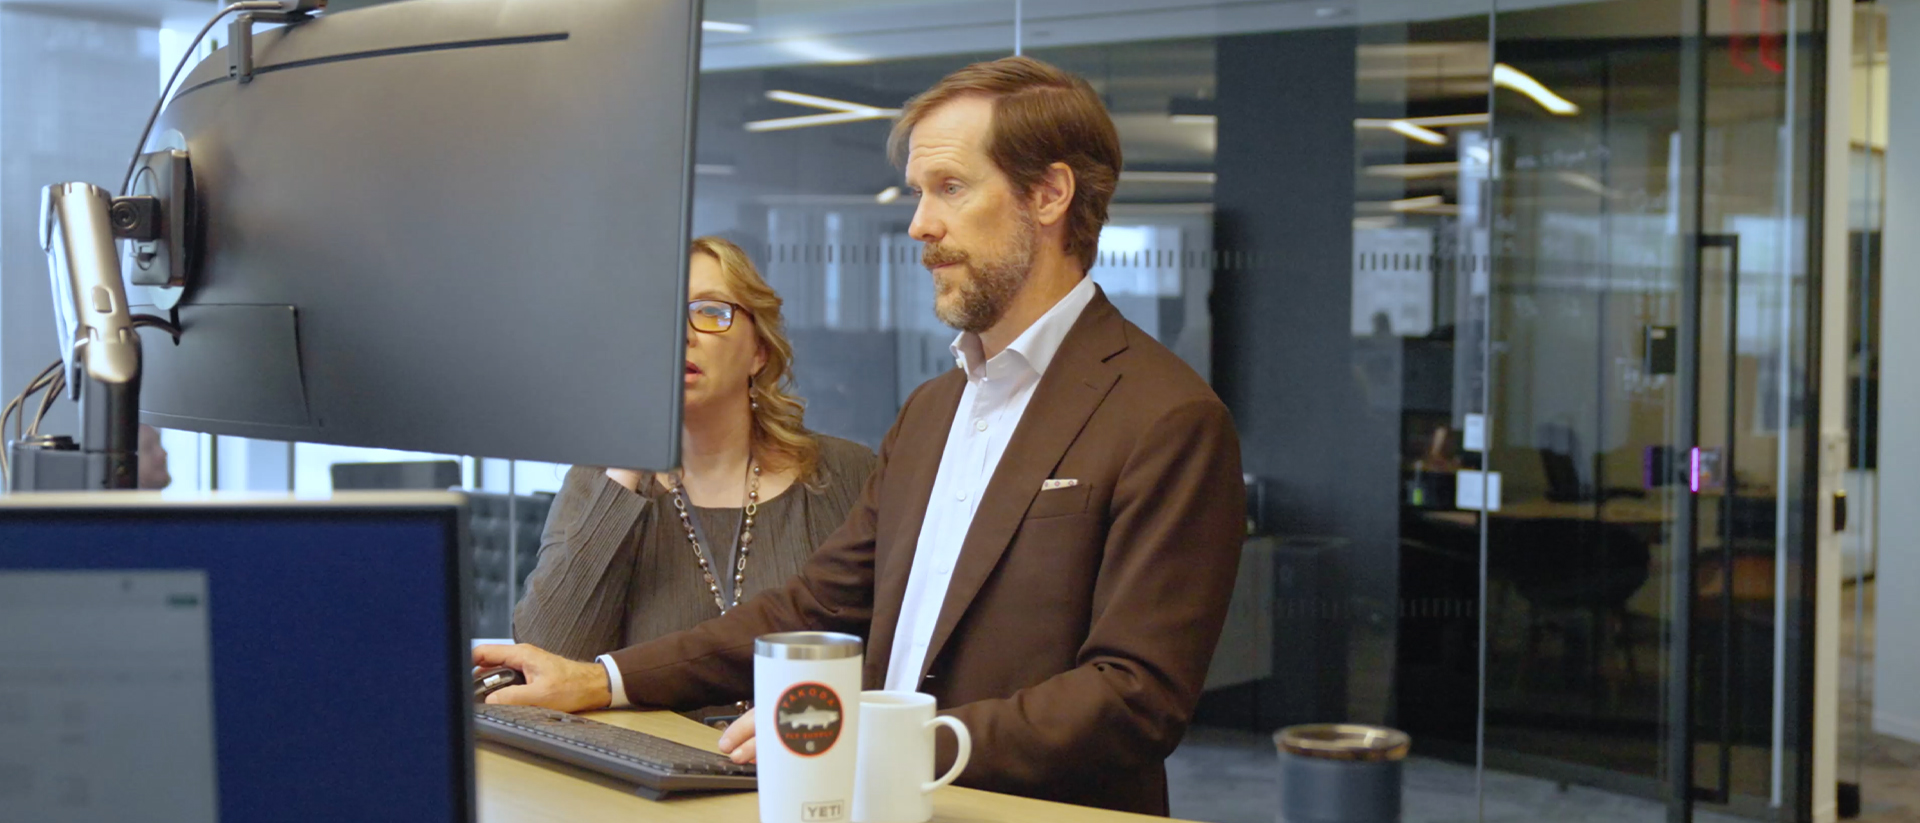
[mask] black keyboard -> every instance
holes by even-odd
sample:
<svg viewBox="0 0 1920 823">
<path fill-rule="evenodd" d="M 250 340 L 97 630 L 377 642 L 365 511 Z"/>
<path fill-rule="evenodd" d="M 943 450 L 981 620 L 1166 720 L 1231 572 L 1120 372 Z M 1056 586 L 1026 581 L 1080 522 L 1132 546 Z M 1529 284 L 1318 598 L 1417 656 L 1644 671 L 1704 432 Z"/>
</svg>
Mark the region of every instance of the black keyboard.
<svg viewBox="0 0 1920 823">
<path fill-rule="evenodd" d="M 474 706 L 478 737 L 568 763 L 635 785 L 637 793 L 654 800 L 671 793 L 722 790 L 752 790 L 756 788 L 756 767 L 736 764 L 724 756 L 659 738 L 648 734 L 565 713 L 535 707 L 482 704 Z"/>
</svg>

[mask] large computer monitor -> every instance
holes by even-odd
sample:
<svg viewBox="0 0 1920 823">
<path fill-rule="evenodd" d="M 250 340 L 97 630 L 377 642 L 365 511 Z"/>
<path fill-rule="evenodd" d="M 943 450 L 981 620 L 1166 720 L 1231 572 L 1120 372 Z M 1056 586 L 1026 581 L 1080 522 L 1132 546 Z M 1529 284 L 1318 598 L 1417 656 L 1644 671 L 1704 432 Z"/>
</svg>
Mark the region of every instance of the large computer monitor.
<svg viewBox="0 0 1920 823">
<path fill-rule="evenodd" d="M 128 296 L 136 312 L 178 310 L 179 345 L 147 332 L 140 418 L 154 425 L 241 436 L 578 463 L 667 468 L 678 464 L 692 166 L 693 109 L 700 26 L 698 0 L 408 0 L 319 17 L 254 35 L 251 76 L 231 76 L 224 48 L 184 77 L 145 149 L 186 149 L 193 173 L 194 275 L 184 287 L 135 286 Z"/>
<path fill-rule="evenodd" d="M 324 502 L 165 502 L 156 495 L 127 494 L 17 495 L 0 498 L 0 647 L 6 658 L 0 685 L 0 819 L 44 821 L 164 820 L 325 822 L 353 820 L 467 821 L 472 808 L 470 654 L 466 645 L 460 497 L 445 492 L 347 496 Z"/>
</svg>

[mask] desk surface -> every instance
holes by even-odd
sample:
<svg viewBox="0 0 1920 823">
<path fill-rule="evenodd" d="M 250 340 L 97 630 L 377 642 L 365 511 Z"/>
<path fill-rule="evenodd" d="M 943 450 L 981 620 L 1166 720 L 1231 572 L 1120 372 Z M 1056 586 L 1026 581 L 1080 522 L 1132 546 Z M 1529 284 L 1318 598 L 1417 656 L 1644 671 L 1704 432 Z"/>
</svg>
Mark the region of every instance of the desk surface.
<svg viewBox="0 0 1920 823">
<path fill-rule="evenodd" d="M 1498 519 L 1592 520 L 1627 525 L 1660 525 L 1673 517 L 1657 500 L 1626 499 L 1609 501 L 1603 505 L 1595 502 L 1558 502 L 1543 500 L 1525 500 L 1504 505 L 1500 510 L 1488 512 L 1490 517 Z M 1429 510 L 1421 512 L 1421 516 L 1432 521 L 1467 527 L 1478 526 L 1478 512 L 1458 510 Z"/>
<path fill-rule="evenodd" d="M 758 819 L 757 795 L 745 792 L 677 797 L 658 802 L 643 799 L 624 784 L 587 771 L 488 742 L 481 742 L 476 753 L 478 819 L 483 823 L 518 823 L 525 821 L 581 823 L 649 821 L 719 823 L 756 823 Z M 1088 808 L 950 786 L 934 792 L 935 821 L 978 823 L 1046 820 L 1061 823 L 1115 823 L 1164 819 Z M 716 731 L 670 712 L 606 711 L 586 714 L 596 720 L 630 728 L 710 751 L 716 751 Z"/>
</svg>

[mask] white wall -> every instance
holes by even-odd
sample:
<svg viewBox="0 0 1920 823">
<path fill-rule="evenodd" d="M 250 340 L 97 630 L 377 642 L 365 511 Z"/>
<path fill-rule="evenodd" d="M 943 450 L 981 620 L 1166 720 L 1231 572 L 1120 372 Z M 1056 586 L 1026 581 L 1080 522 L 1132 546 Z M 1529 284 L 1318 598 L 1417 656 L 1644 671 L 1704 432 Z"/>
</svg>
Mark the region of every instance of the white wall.
<svg viewBox="0 0 1920 823">
<path fill-rule="evenodd" d="M 1895 0 L 1885 3 L 1889 25 L 1888 138 L 1881 316 L 1882 358 L 1880 382 L 1879 499 L 1903 502 L 1920 499 L 1920 429 L 1904 424 L 1920 417 L 1920 322 L 1920 246 L 1920 182 L 1920 0 Z M 1920 741 L 1920 640 L 1912 629 L 1920 624 L 1920 507 L 1890 504 L 1879 509 L 1879 544 L 1873 726 L 1880 733 Z"/>
</svg>

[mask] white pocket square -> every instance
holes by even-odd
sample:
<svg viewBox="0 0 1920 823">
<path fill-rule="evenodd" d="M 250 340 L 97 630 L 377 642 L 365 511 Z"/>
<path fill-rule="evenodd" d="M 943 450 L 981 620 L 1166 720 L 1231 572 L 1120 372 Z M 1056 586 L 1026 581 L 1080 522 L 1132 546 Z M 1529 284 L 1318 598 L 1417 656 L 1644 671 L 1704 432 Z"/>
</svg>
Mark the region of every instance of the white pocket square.
<svg viewBox="0 0 1920 823">
<path fill-rule="evenodd" d="M 1042 483 L 1041 491 L 1073 487 L 1078 484 L 1078 479 L 1047 479 Z"/>
</svg>

